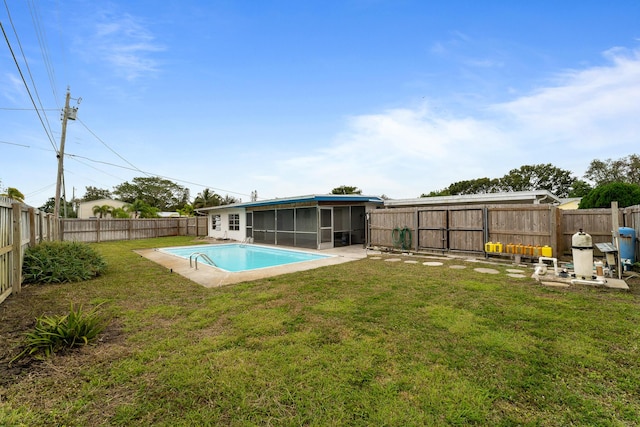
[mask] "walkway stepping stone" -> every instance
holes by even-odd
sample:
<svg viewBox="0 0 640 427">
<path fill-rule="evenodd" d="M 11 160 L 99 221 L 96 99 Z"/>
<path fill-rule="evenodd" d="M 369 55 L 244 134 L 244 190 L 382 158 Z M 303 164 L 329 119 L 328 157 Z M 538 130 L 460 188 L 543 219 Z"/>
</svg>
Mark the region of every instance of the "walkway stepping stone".
<svg viewBox="0 0 640 427">
<path fill-rule="evenodd" d="M 441 262 L 431 261 L 429 262 L 424 262 L 423 265 L 428 266 L 441 266 L 444 264 Z"/>
<path fill-rule="evenodd" d="M 518 269 L 507 269 L 506 271 L 510 273 L 521 273 L 519 274 L 525 273 L 525 271 Z"/>
<path fill-rule="evenodd" d="M 491 274 L 498 274 L 501 273 L 497 270 L 489 268 L 476 268 L 473 270 L 480 273 Z"/>
<path fill-rule="evenodd" d="M 369 259 L 375 260 L 379 260 L 383 258 L 381 257 L 375 256 L 377 257 L 369 257 Z"/>
<path fill-rule="evenodd" d="M 451 265 L 450 268 L 453 269 L 464 269 L 467 267 L 463 265 Z"/>
<path fill-rule="evenodd" d="M 513 278 L 526 278 L 527 276 L 523 274 L 514 273 L 510 273 L 506 275 Z"/>
<path fill-rule="evenodd" d="M 417 264 L 418 262 L 419 261 L 411 260 L 408 260 L 404 261 L 405 263 L 410 264 Z"/>
</svg>

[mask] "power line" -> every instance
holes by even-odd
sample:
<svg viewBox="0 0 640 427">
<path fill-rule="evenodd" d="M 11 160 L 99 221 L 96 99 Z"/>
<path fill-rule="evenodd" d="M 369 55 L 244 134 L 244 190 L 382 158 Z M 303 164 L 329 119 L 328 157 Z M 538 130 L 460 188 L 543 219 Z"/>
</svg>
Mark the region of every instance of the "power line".
<svg viewBox="0 0 640 427">
<path fill-rule="evenodd" d="M 29 97 L 35 109 L 41 124 L 53 148 L 56 153 L 58 152 L 57 148 L 53 140 L 51 135 L 47 129 L 41 115 L 39 110 L 34 100 L 25 78 L 23 74 L 14 52 L 12 48 L 9 40 L 3 26 L 0 21 L 0 29 L 1 29 L 8 47 L 21 78 L 26 89 Z"/>
<path fill-rule="evenodd" d="M 91 134 L 92 135 L 101 143 L 108 149 L 113 153 L 132 167 L 136 170 L 146 175 L 148 175 L 147 173 L 141 170 L 130 162 L 117 152 L 113 149 L 105 142 L 100 138 L 90 129 L 88 127 L 83 121 L 78 118 L 77 121 L 81 123 Z"/>
<path fill-rule="evenodd" d="M 37 4 L 32 0 L 29 3 L 29 8 L 37 37 L 45 66 L 48 75 L 54 98 L 57 104 L 60 104 L 56 87 L 55 74 L 53 66 L 50 59 L 49 50 L 46 41 L 46 36 L 45 31 L 41 24 L 41 19 L 38 13 Z"/>
<path fill-rule="evenodd" d="M 130 167 L 116 164 L 109 162 L 94 159 L 81 155 L 65 152 L 64 156 L 112 177 L 126 181 L 126 180 L 89 165 L 77 159 L 82 159 L 94 163 L 102 164 L 113 167 L 142 173 L 152 178 L 152 176 L 192 185 L 204 188 L 209 188 L 216 191 L 250 197 L 252 195 L 219 188 L 208 185 L 162 175 L 142 170 L 136 167 Z M 0 141 L 1 143 L 18 146 L 26 148 L 33 148 L 45 151 L 51 151 L 51 150 L 34 147 L 27 145 L 3 141 Z"/>
</svg>

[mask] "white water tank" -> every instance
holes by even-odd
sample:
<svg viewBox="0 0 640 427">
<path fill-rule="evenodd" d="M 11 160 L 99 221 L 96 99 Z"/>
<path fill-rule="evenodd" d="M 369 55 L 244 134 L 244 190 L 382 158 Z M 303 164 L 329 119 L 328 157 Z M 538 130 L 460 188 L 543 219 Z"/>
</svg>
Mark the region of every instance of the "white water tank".
<svg viewBox="0 0 640 427">
<path fill-rule="evenodd" d="M 580 229 L 579 232 L 572 236 L 572 250 L 575 278 L 589 280 L 593 278 L 593 245 L 591 236 Z"/>
</svg>

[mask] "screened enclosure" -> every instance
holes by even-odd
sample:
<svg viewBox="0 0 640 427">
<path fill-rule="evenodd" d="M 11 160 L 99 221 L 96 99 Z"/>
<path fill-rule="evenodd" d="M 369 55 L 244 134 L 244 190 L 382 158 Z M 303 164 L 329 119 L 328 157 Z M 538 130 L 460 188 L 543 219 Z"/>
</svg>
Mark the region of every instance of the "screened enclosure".
<svg viewBox="0 0 640 427">
<path fill-rule="evenodd" d="M 365 225 L 365 206 L 319 206 L 317 207 L 277 208 L 265 210 L 254 210 L 246 213 L 246 235 L 253 238 L 254 243 L 272 244 L 315 249 L 326 247 L 345 246 L 364 243 Z"/>
</svg>

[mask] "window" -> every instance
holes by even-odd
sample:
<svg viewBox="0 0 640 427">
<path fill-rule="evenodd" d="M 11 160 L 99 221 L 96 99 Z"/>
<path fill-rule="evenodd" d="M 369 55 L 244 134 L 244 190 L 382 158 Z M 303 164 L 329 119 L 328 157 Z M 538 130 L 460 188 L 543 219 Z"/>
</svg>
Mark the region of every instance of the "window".
<svg viewBox="0 0 640 427">
<path fill-rule="evenodd" d="M 219 231 L 221 230 L 221 219 L 220 215 L 213 215 L 211 224 L 212 230 Z"/>
<path fill-rule="evenodd" d="M 229 214 L 229 230 L 240 230 L 240 215 L 238 214 Z"/>
</svg>

